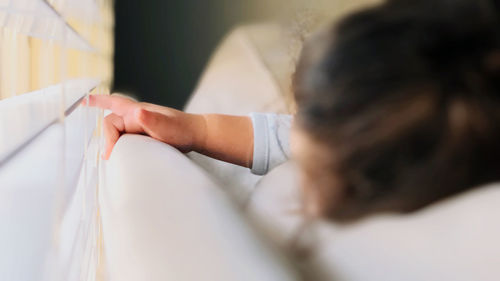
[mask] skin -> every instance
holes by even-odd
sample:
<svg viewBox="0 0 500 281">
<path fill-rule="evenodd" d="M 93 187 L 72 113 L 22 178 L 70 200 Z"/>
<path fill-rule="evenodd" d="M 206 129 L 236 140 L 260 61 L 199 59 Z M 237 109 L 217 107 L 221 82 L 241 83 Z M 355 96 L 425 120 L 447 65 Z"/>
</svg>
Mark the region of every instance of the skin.
<svg viewBox="0 0 500 281">
<path fill-rule="evenodd" d="M 107 160 L 111 156 L 113 148 L 121 135 L 126 133 L 147 135 L 155 139 L 175 147 L 184 153 L 195 151 L 216 159 L 246 167 L 252 167 L 253 151 L 253 126 L 250 118 L 245 116 L 236 116 L 216 114 L 190 114 L 170 108 L 153 104 L 136 102 L 125 97 L 114 95 L 89 95 L 89 106 L 98 107 L 113 112 L 104 118 L 104 128 L 106 143 L 106 147 L 103 159 Z"/>
</svg>

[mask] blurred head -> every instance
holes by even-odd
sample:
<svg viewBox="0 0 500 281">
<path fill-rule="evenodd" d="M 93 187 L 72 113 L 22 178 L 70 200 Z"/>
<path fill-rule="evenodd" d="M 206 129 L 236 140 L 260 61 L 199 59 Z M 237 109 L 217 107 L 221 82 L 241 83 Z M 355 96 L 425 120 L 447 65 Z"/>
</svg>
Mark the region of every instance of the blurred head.
<svg viewBox="0 0 500 281">
<path fill-rule="evenodd" d="M 500 24 L 496 0 L 400 0 L 393 1 L 352 14 L 334 27 L 324 31 L 309 40 L 303 49 L 294 80 L 294 91 L 298 108 L 292 140 L 292 149 L 302 169 L 309 210 L 315 214 L 342 221 L 352 220 L 377 212 L 411 212 L 448 196 L 500 179 Z"/>
</svg>

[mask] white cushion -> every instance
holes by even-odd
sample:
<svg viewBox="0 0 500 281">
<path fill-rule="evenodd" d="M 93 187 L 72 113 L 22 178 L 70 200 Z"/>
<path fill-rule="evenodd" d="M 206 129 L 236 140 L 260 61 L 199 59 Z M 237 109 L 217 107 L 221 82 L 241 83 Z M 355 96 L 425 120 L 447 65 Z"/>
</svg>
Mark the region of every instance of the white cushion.
<svg viewBox="0 0 500 281">
<path fill-rule="evenodd" d="M 124 135 L 118 141 L 106 166 L 106 176 L 100 190 L 101 207 L 106 263 L 111 281 L 146 280 L 150 281 L 159 280 L 221 280 L 296 280 L 293 271 L 284 258 L 272 250 L 258 237 L 226 196 L 201 169 L 185 156 L 172 147 L 144 136 L 136 135 Z"/>
<path fill-rule="evenodd" d="M 186 111 L 196 113 L 216 113 L 241 115 L 257 111 L 287 113 L 289 109 L 279 83 L 264 61 L 262 56 L 256 48 L 256 43 L 262 41 L 260 37 L 266 38 L 269 33 L 274 34 L 279 33 L 277 25 L 268 25 L 244 26 L 233 29 L 217 49 L 210 61 L 201 78 L 198 85 L 186 107 Z M 281 50 L 286 53 L 287 49 Z"/>
</svg>

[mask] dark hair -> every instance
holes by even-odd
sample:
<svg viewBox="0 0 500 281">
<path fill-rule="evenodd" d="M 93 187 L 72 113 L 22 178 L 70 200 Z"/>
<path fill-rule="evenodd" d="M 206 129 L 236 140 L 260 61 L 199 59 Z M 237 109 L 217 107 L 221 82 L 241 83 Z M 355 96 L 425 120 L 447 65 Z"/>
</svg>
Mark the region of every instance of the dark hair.
<svg viewBox="0 0 500 281">
<path fill-rule="evenodd" d="M 296 121 L 299 128 L 307 133 L 320 146 L 327 148 L 330 160 L 318 167 L 336 179 L 330 182 L 339 182 L 338 186 L 323 184 L 309 188 L 317 194 L 315 201 L 324 216 L 338 220 L 350 220 L 375 212 L 388 211 L 409 212 L 456 193 L 500 179 L 500 28 L 497 1 L 475 0 L 400 0 L 392 1 L 350 15 L 333 28 L 306 43 L 294 79 L 294 90 L 298 107 Z"/>
</svg>

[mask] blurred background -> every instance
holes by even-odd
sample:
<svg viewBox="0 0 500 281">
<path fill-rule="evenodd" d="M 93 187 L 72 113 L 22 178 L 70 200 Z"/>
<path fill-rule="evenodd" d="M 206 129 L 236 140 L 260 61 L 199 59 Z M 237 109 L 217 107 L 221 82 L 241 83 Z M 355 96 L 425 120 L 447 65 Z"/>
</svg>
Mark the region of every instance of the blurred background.
<svg viewBox="0 0 500 281">
<path fill-rule="evenodd" d="M 115 72 L 114 91 L 126 92 L 137 96 L 140 100 L 178 108 L 182 107 L 193 90 L 200 75 L 212 52 L 227 32 L 236 25 L 248 22 L 275 20 L 282 17 L 289 10 L 291 3 L 279 0 L 213 0 L 207 1 L 201 0 L 164 1 L 154 0 L 117 0 L 115 4 L 116 14 L 116 29 Z"/>
<path fill-rule="evenodd" d="M 279 21 L 294 31 L 294 24 L 301 30 L 312 19 L 324 23 L 332 18 L 336 19 L 360 6 L 379 2 L 379 0 L 212 0 L 180 0 L 172 1 L 150 0 L 115 0 L 116 25 L 115 34 L 115 57 L 114 90 L 135 96 L 140 100 L 182 109 L 194 88 L 206 64 L 217 45 L 231 29 L 238 25 L 257 22 Z"/>
</svg>

